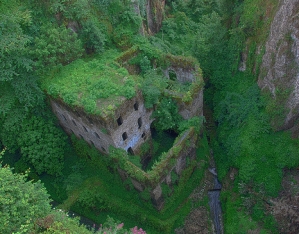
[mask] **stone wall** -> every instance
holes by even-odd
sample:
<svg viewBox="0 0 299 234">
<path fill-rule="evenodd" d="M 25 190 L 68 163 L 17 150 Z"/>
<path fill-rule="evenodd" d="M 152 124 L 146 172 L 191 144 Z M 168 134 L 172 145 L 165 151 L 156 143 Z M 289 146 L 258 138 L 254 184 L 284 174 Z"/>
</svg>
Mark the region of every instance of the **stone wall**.
<svg viewBox="0 0 299 234">
<path fill-rule="evenodd" d="M 58 101 L 51 99 L 52 110 L 59 120 L 60 124 L 63 128 L 68 134 L 75 134 L 79 138 L 84 139 L 88 143 L 95 146 L 99 150 L 104 153 L 108 153 L 109 147 L 110 145 L 115 146 L 112 138 L 107 131 L 104 125 L 99 123 L 95 123 L 91 120 L 86 117 L 88 116 L 81 115 L 77 112 L 72 110 L 62 103 Z"/>
<path fill-rule="evenodd" d="M 200 72 L 200 69 L 196 67 L 193 61 L 189 61 L 183 57 L 168 56 L 171 58 L 169 60 L 173 63 L 175 63 L 163 70 L 164 75 L 169 79 L 175 80 L 182 84 L 187 83 L 198 83 L 199 86 L 204 86 L 199 84 L 202 82 L 203 83 Z M 185 102 L 183 96 L 180 97 L 172 91 L 166 90 L 166 92 L 174 96 L 177 102 L 179 109 L 179 114 L 185 119 L 189 119 L 195 116 L 203 116 L 203 87 L 199 88 L 201 89 L 189 90 L 190 94 L 190 100 L 192 101 Z M 187 65 L 183 63 L 187 63 Z M 180 68 L 180 64 L 182 65 Z"/>
<path fill-rule="evenodd" d="M 133 185 L 136 190 L 140 192 L 147 188 L 150 190 L 151 200 L 154 206 L 159 210 L 163 208 L 164 201 L 161 184 L 165 184 L 171 187 L 176 181 L 172 181 L 171 174 L 174 173 L 178 175 L 178 178 L 182 173 L 182 172 L 187 166 L 187 161 L 193 161 L 196 157 L 196 144 L 198 137 L 198 135 L 193 128 L 187 131 L 182 135 L 177 138 L 174 145 L 168 152 L 156 167 L 156 168 L 151 171 L 146 173 L 144 171 L 144 178 L 141 180 L 133 177 L 135 175 L 130 175 L 125 171 L 121 169 L 118 170 L 120 175 L 123 180 L 129 178 L 130 178 Z M 136 166 L 132 165 L 134 167 L 138 170 Z"/>
<path fill-rule="evenodd" d="M 144 106 L 144 99 L 139 91 L 136 96 L 133 98 L 124 102 L 109 119 L 102 119 L 96 116 L 89 116 L 85 113 L 77 108 L 71 108 L 62 102 L 57 100 L 51 99 L 51 104 L 53 111 L 59 119 L 61 125 L 68 134 L 74 133 L 79 138 L 83 139 L 90 144 L 95 146 L 99 150 L 104 153 L 108 153 L 110 145 L 117 148 L 121 148 L 132 154 L 138 152 L 142 144 L 151 138 L 150 125 L 152 121 L 150 118 L 152 110 L 146 110 Z"/>
<path fill-rule="evenodd" d="M 185 69 L 182 67 L 177 67 L 171 66 L 164 70 L 164 74 L 169 80 L 170 78 L 170 74 L 171 72 L 175 73 L 176 77 L 177 80 L 182 83 L 189 82 L 193 82 L 195 81 L 194 70 L 195 69 Z"/>
<path fill-rule="evenodd" d="M 178 104 L 179 110 L 179 114 L 185 119 L 189 119 L 195 116 L 202 116 L 203 114 L 203 89 L 201 89 L 198 93 L 194 95 L 191 102 L 187 103 L 183 102 L 179 102 Z"/>
</svg>

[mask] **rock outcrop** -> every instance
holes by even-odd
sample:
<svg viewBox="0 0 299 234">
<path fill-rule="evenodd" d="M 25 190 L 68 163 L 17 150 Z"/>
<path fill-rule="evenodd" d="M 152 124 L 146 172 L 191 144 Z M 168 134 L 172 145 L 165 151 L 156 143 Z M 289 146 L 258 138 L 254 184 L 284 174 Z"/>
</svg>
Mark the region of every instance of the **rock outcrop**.
<svg viewBox="0 0 299 234">
<path fill-rule="evenodd" d="M 284 130 L 292 128 L 299 117 L 299 0 L 281 0 L 278 10 L 271 24 L 269 36 L 265 46 L 265 53 L 262 60 L 261 71 L 259 75 L 258 85 L 262 89 L 267 89 L 271 92 L 273 99 L 280 99 L 277 103 L 281 103 L 285 110 L 283 123 L 278 124 L 278 129 Z"/>
<path fill-rule="evenodd" d="M 153 35 L 157 33 L 160 29 L 162 26 L 163 16 L 164 14 L 165 0 L 146 0 L 140 1 L 136 0 L 132 0 L 132 6 L 134 9 L 135 13 L 145 19 L 141 26 L 140 30 L 140 34 L 144 35 L 148 34 L 149 35 Z"/>
</svg>

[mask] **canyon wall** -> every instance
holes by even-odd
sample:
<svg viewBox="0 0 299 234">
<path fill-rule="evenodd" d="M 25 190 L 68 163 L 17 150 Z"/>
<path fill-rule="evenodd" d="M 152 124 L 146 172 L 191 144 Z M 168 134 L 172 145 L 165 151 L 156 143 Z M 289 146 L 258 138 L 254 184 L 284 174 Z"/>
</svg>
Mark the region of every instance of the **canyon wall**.
<svg viewBox="0 0 299 234">
<path fill-rule="evenodd" d="M 263 56 L 258 82 L 258 84 L 261 89 L 270 91 L 272 98 L 275 100 L 277 109 L 284 109 L 280 112 L 281 122 L 275 124 L 278 130 L 285 130 L 294 127 L 299 116 L 299 0 L 282 0 L 271 24 L 268 38 L 265 45 L 265 53 Z"/>
</svg>

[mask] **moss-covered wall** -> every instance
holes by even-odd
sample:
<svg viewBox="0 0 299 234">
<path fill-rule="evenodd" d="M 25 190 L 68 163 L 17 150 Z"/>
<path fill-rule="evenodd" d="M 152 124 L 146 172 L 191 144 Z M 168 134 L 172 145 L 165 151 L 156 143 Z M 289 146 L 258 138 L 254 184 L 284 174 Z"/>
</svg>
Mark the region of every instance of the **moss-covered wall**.
<svg viewBox="0 0 299 234">
<path fill-rule="evenodd" d="M 203 86 L 204 84 L 202 76 L 202 72 L 197 62 L 194 58 L 181 56 L 165 55 L 164 60 L 167 65 L 167 68 L 163 70 L 164 75 L 169 79 L 175 78 L 178 83 L 183 84 L 190 84 L 188 91 L 182 92 L 175 90 L 165 90 L 165 94 L 170 96 L 175 99 L 178 105 L 179 109 L 179 114 L 185 119 L 189 119 L 195 116 L 203 116 Z"/>
<path fill-rule="evenodd" d="M 133 164 L 129 162 L 122 164 L 125 168 L 118 168 L 118 172 L 123 180 L 130 179 L 135 189 L 141 192 L 147 189 L 150 191 L 151 199 L 155 207 L 159 210 L 163 208 L 164 200 L 161 185 L 163 184 L 171 187 L 176 181 L 172 181 L 172 174 L 175 173 L 179 178 L 184 169 L 188 166 L 188 162 L 193 161 L 196 157 L 196 143 L 198 139 L 198 133 L 193 129 L 195 128 L 191 128 L 184 132 L 177 138 L 172 148 L 165 154 L 161 156 L 161 160 L 154 165 L 151 171 L 145 172 Z"/>
</svg>

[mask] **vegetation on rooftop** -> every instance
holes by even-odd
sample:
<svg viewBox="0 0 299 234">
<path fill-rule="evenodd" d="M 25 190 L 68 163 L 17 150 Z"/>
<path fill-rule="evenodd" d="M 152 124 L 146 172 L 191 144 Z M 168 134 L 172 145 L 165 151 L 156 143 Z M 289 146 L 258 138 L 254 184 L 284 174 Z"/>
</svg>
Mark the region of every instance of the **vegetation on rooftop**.
<svg viewBox="0 0 299 234">
<path fill-rule="evenodd" d="M 118 54 L 116 51 L 108 51 L 99 58 L 95 58 L 90 60 L 85 60 L 79 59 L 72 63 L 60 69 L 52 76 L 46 76 L 42 82 L 42 86 L 52 97 L 61 99 L 67 104 L 72 107 L 76 106 L 81 107 L 89 114 L 96 114 L 106 116 L 114 112 L 117 107 L 125 100 L 129 99 L 136 95 L 136 91 L 138 84 L 125 68 L 122 67 L 114 60 Z"/>
</svg>

